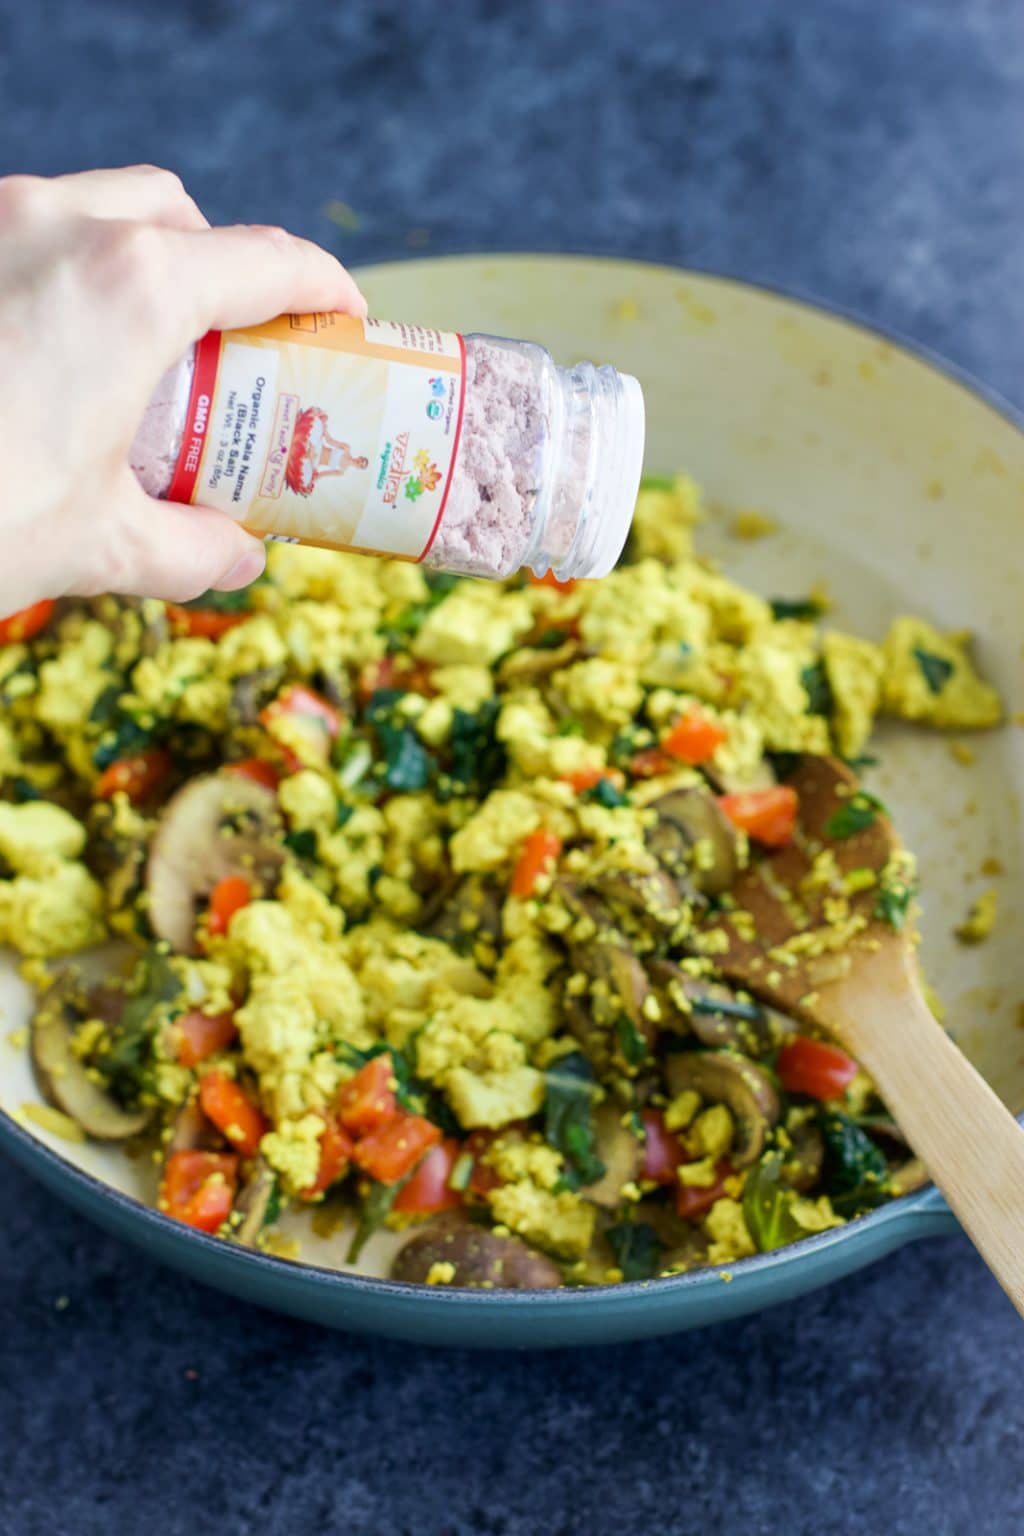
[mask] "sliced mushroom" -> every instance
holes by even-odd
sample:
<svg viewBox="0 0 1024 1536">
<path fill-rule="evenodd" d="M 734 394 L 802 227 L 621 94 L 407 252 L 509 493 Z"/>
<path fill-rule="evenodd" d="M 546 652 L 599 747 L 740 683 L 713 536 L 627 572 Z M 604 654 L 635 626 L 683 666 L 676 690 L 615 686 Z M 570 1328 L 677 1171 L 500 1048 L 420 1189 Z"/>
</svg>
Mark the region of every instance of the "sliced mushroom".
<svg viewBox="0 0 1024 1536">
<path fill-rule="evenodd" d="M 818 1127 L 811 1122 L 805 1122 L 788 1131 L 791 1146 L 786 1155 L 782 1170 L 786 1182 L 794 1189 L 802 1193 L 812 1188 L 820 1179 L 824 1161 L 824 1140 Z"/>
<path fill-rule="evenodd" d="M 727 986 L 692 976 L 672 960 L 652 959 L 646 965 L 647 972 L 656 989 L 666 1020 L 694 1034 L 705 1045 L 711 1048 L 736 1050 L 748 1055 L 761 1056 L 776 1048 L 797 1032 L 797 1026 L 787 1016 L 753 1001 L 741 1001 Z"/>
<path fill-rule="evenodd" d="M 743 776 L 721 771 L 711 763 L 703 764 L 701 770 L 717 793 L 734 793 L 771 788 L 777 783 L 777 777 L 770 761 L 762 757 L 753 773 Z"/>
<path fill-rule="evenodd" d="M 908 1160 L 890 1174 L 888 1182 L 888 1192 L 894 1196 L 902 1196 L 920 1188 L 930 1181 L 930 1174 L 921 1159 L 915 1157 Z"/>
<path fill-rule="evenodd" d="M 276 1178 L 272 1170 L 260 1157 L 252 1163 L 249 1175 L 236 1196 L 232 1214 L 232 1235 L 235 1241 L 245 1246 L 253 1246 L 266 1222 L 268 1212 L 276 1190 Z"/>
<path fill-rule="evenodd" d="M 763 1151 L 768 1130 L 777 1122 L 780 1111 L 779 1096 L 771 1079 L 765 1070 L 746 1058 L 730 1051 L 684 1051 L 670 1055 L 666 1062 L 666 1078 L 670 1093 L 675 1096 L 687 1090 L 694 1090 L 708 1103 L 724 1103 L 731 1110 L 735 1123 L 735 1135 L 730 1155 L 734 1166 L 740 1168 L 754 1163 Z"/>
<path fill-rule="evenodd" d="M 474 952 L 482 940 L 486 948 L 496 953 L 500 946 L 502 934 L 502 896 L 493 881 L 479 875 L 468 875 L 441 895 L 440 901 L 431 902 L 428 915 L 420 925 L 420 931 L 429 936 L 443 940 L 459 953 Z"/>
<path fill-rule="evenodd" d="M 232 720 L 242 725 L 257 725 L 261 709 L 270 702 L 278 690 L 284 671 L 278 667 L 268 667 L 244 674 L 235 679 L 231 688 L 229 711 Z"/>
<path fill-rule="evenodd" d="M 594 1111 L 595 1153 L 605 1165 L 605 1172 L 600 1179 L 582 1189 L 587 1198 L 602 1207 L 613 1209 L 622 1202 L 624 1188 L 638 1177 L 642 1159 L 641 1146 L 637 1136 L 622 1122 L 623 1112 L 621 1106 L 606 1101 Z"/>
<path fill-rule="evenodd" d="M 79 979 L 70 970 L 60 975 L 42 998 L 31 1026 L 31 1055 L 40 1086 L 48 1101 L 79 1124 L 87 1134 L 99 1140 L 120 1141 L 141 1133 L 153 1117 L 152 1107 L 126 1108 L 89 1075 L 86 1065 L 71 1049 L 75 1027 L 88 1017 L 109 1017 L 114 1007 L 114 989 L 90 989 L 84 993 Z"/>
<path fill-rule="evenodd" d="M 224 1150 L 226 1145 L 224 1137 L 208 1118 L 200 1107 L 197 1095 L 193 1094 L 181 1105 L 172 1124 L 171 1135 L 166 1148 L 166 1157 L 182 1151 L 215 1151 Z"/>
<path fill-rule="evenodd" d="M 593 889 L 605 900 L 622 907 L 658 928 L 671 928 L 678 924 L 686 899 L 679 883 L 664 870 L 660 868 L 650 872 L 632 871 L 616 871 L 601 876 L 593 882 Z"/>
<path fill-rule="evenodd" d="M 570 639 L 556 648 L 528 647 L 518 648 L 509 653 L 501 662 L 497 671 L 497 681 L 500 687 L 507 687 L 514 683 L 544 678 L 570 665 L 580 655 L 581 647 L 578 641 Z"/>
<path fill-rule="evenodd" d="M 499 1235 L 468 1223 L 433 1223 L 417 1232 L 397 1253 L 391 1267 L 391 1277 L 404 1282 L 425 1283 L 435 1264 L 449 1264 L 455 1269 L 448 1284 L 464 1287 L 528 1289 L 553 1288 L 562 1284 L 561 1272 L 553 1260 L 531 1248 L 519 1238 Z"/>
<path fill-rule="evenodd" d="M 240 777 L 209 775 L 190 780 L 170 800 L 152 841 L 146 872 L 149 922 L 156 936 L 167 940 L 178 953 L 196 952 L 195 925 L 197 907 L 219 881 L 231 875 L 242 875 L 258 893 L 273 891 L 283 860 L 282 848 L 273 840 L 280 827 L 274 794 L 260 784 Z"/>
<path fill-rule="evenodd" d="M 657 820 L 647 835 L 647 846 L 666 870 L 676 878 L 686 877 L 704 894 L 710 896 L 720 895 L 732 886 L 738 874 L 737 841 L 734 828 L 711 795 L 696 786 L 671 791 L 651 802 L 648 808 L 656 812 Z"/>
</svg>

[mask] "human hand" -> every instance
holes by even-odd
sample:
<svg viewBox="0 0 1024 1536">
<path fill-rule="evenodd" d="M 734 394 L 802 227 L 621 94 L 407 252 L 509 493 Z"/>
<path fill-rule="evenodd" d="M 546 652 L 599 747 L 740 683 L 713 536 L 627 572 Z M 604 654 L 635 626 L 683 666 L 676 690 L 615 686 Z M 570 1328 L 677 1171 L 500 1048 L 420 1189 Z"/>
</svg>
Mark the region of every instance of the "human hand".
<svg viewBox="0 0 1024 1536">
<path fill-rule="evenodd" d="M 365 315 L 366 305 L 353 279 L 327 251 L 276 228 L 241 226 L 212 229 L 174 174 L 145 165 L 48 179 L 16 176 L 0 179 L 0 423 L 5 451 L 0 484 L 0 616 L 45 597 L 114 592 L 184 601 L 211 587 L 228 590 L 249 584 L 264 568 L 265 546 L 219 510 L 150 499 L 142 490 L 128 463 L 129 448 L 150 396 L 164 372 L 206 331 L 258 324 L 283 312 L 336 311 Z"/>
</svg>

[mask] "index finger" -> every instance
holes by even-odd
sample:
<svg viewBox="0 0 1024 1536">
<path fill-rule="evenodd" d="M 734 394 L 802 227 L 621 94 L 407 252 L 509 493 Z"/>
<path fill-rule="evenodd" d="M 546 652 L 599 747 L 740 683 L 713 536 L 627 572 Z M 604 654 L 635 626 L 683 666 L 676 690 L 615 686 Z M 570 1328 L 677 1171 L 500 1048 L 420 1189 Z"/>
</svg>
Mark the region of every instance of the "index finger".
<svg viewBox="0 0 1024 1536">
<path fill-rule="evenodd" d="M 172 310 L 183 347 L 211 329 L 229 329 L 259 324 L 285 312 L 338 311 L 364 318 L 368 307 L 354 279 L 334 256 L 312 242 L 270 226 L 232 226 L 199 231 L 170 231 L 166 237 L 174 243 L 171 253 L 174 274 Z"/>
</svg>

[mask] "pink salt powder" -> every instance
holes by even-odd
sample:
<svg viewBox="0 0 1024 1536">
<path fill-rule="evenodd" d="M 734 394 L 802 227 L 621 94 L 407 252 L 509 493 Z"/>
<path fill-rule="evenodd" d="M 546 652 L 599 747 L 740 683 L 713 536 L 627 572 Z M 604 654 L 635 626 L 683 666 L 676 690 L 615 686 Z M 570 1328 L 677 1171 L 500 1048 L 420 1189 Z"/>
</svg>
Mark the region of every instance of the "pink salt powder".
<svg viewBox="0 0 1024 1536">
<path fill-rule="evenodd" d="M 443 519 L 425 563 L 452 572 L 485 573 L 505 577 L 521 567 L 533 534 L 534 512 L 542 476 L 545 445 L 549 437 L 550 421 L 537 371 L 529 357 L 519 352 L 490 345 L 483 336 L 466 337 L 465 408 L 460 441 Z"/>
</svg>

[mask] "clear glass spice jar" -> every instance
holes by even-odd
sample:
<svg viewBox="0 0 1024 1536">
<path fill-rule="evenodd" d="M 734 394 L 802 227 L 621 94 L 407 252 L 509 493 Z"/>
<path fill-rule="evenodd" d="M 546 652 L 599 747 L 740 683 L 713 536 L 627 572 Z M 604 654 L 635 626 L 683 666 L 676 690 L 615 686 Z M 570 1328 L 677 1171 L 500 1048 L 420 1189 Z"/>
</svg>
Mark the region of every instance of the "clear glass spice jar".
<svg viewBox="0 0 1024 1536">
<path fill-rule="evenodd" d="M 321 314 L 283 317 L 250 331 L 210 332 L 159 383 L 132 445 L 130 463 L 150 495 L 216 506 L 263 537 L 418 560 L 435 569 L 503 579 L 522 567 L 563 580 L 604 576 L 615 566 L 628 534 L 641 472 L 644 440 L 644 400 L 636 378 L 587 363 L 561 369 L 539 344 L 477 334 L 462 336 L 410 325 Z"/>
</svg>

